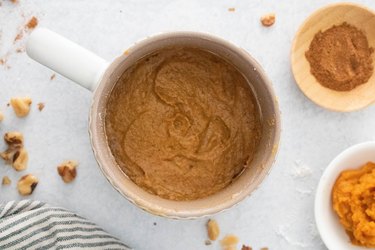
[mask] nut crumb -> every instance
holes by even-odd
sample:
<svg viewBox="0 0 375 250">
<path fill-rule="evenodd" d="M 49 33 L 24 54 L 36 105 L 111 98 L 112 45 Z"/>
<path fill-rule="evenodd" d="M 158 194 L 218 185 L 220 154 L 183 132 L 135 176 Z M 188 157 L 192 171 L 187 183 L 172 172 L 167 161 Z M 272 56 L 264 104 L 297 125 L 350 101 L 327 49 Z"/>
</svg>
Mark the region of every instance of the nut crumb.
<svg viewBox="0 0 375 250">
<path fill-rule="evenodd" d="M 31 98 L 27 97 L 22 97 L 24 98 L 19 97 L 15 97 L 17 98 L 11 98 L 10 103 L 12 106 L 16 115 L 19 117 L 23 117 L 27 116 L 30 110 L 30 106 L 32 103 L 32 102 Z"/>
<path fill-rule="evenodd" d="M 231 12 L 235 12 L 235 8 L 231 7 L 233 8 L 228 8 L 228 11 Z"/>
<path fill-rule="evenodd" d="M 44 109 L 45 105 L 44 103 L 38 103 L 37 106 L 38 106 L 38 110 L 41 111 Z"/>
<path fill-rule="evenodd" d="M 269 248 L 267 247 L 262 247 L 261 250 L 269 250 Z"/>
<path fill-rule="evenodd" d="M 238 244 L 239 240 L 237 236 L 229 234 L 230 235 L 226 235 L 220 242 L 223 249 L 228 250 L 232 249 L 236 249 L 236 245 Z"/>
<path fill-rule="evenodd" d="M 9 164 L 11 164 L 13 168 L 17 171 L 21 171 L 26 169 L 27 168 L 28 160 L 28 154 L 26 150 L 23 146 L 23 140 L 24 142 L 23 135 L 19 132 L 9 132 L 4 134 L 4 141 L 7 143 L 8 147 L 5 152 L 0 152 L 0 157 L 4 160 Z"/>
<path fill-rule="evenodd" d="M 34 29 L 38 24 L 38 20 L 34 15 L 28 22 L 26 25 L 27 28 L 30 29 Z"/>
<path fill-rule="evenodd" d="M 36 187 L 38 183 L 38 179 L 33 175 L 31 173 L 20 178 L 17 185 L 18 191 L 22 196 L 31 195 Z"/>
<path fill-rule="evenodd" d="M 206 240 L 205 243 L 206 246 L 211 245 L 213 243 L 209 240 Z"/>
<path fill-rule="evenodd" d="M 52 74 L 50 78 L 50 80 L 54 80 L 56 76 L 56 74 Z"/>
<path fill-rule="evenodd" d="M 16 3 L 18 3 L 18 0 L 10 0 L 11 2 L 15 4 Z"/>
<path fill-rule="evenodd" d="M 4 120 L 4 115 L 0 110 L 0 122 Z"/>
<path fill-rule="evenodd" d="M 8 176 L 4 176 L 2 179 L 2 185 L 10 185 L 11 184 L 11 180 L 10 179 Z"/>
<path fill-rule="evenodd" d="M 243 245 L 242 246 L 241 250 L 251 250 L 253 249 L 249 246 Z"/>
<path fill-rule="evenodd" d="M 76 168 L 78 164 L 76 161 L 68 161 L 64 162 L 57 167 L 58 174 L 60 175 L 65 183 L 69 183 L 73 181 L 77 175 Z"/>
<path fill-rule="evenodd" d="M 210 240 L 215 241 L 218 237 L 220 233 L 220 229 L 218 223 L 215 221 L 217 220 L 209 219 L 207 223 L 207 230 L 208 236 Z"/>
<path fill-rule="evenodd" d="M 263 26 L 268 27 L 272 26 L 275 22 L 276 17 L 274 13 L 270 13 L 268 14 L 267 14 L 261 17 L 261 19 L 260 19 Z"/>
</svg>

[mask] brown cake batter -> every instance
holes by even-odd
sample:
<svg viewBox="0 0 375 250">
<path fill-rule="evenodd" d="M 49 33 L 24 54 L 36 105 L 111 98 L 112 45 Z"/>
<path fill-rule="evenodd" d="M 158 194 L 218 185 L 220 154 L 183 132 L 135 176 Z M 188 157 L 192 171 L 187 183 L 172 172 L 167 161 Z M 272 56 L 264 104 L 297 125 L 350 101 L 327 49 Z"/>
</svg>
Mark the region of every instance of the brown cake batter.
<svg viewBox="0 0 375 250">
<path fill-rule="evenodd" d="M 124 73 L 114 88 L 107 104 L 106 131 L 110 148 L 120 167 L 135 183 L 150 193 L 172 200 L 191 200 L 201 198 L 215 193 L 229 185 L 232 181 L 252 159 L 257 147 L 261 133 L 259 112 L 252 92 L 246 80 L 237 69 L 216 55 L 199 49 L 174 47 L 154 52 L 142 59 Z"/>
</svg>

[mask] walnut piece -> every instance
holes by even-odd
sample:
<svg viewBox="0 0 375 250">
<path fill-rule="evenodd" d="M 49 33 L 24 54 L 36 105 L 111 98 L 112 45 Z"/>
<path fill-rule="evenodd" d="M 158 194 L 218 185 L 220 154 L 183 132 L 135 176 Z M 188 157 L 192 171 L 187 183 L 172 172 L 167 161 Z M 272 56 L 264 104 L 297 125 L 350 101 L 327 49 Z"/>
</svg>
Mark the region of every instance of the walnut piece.
<svg viewBox="0 0 375 250">
<path fill-rule="evenodd" d="M 226 235 L 220 242 L 223 249 L 227 250 L 236 249 L 236 245 L 238 244 L 239 240 L 237 236 L 229 234 L 230 235 Z"/>
<path fill-rule="evenodd" d="M 18 182 L 17 187 L 20 194 L 24 196 L 32 194 L 38 183 L 38 179 L 33 175 L 32 174 L 28 174 L 20 178 L 20 179 Z"/>
<path fill-rule="evenodd" d="M 18 97 L 14 98 L 11 98 L 10 103 L 15 113 L 18 117 L 23 117 L 27 116 L 30 110 L 30 106 L 32 103 L 32 102 L 31 98 L 27 97 L 22 97 L 24 98 Z"/>
<path fill-rule="evenodd" d="M 275 22 L 276 17 L 274 13 L 271 13 L 267 14 L 263 16 L 262 16 L 260 20 L 261 20 L 262 25 L 267 27 L 272 26 Z"/>
<path fill-rule="evenodd" d="M 8 176 L 4 176 L 2 180 L 2 185 L 10 185 L 11 183 L 11 181 L 9 177 Z"/>
<path fill-rule="evenodd" d="M 57 167 L 58 174 L 60 175 L 65 183 L 69 183 L 72 182 L 75 178 L 77 174 L 76 168 L 78 164 L 76 161 L 67 161 L 65 162 L 64 162 Z"/>
<path fill-rule="evenodd" d="M 26 169 L 27 168 L 28 160 L 28 154 L 26 150 L 23 146 L 24 139 L 22 133 L 14 131 L 15 132 L 9 132 L 5 133 L 4 138 L 5 142 L 8 144 L 8 148 L 5 152 L 0 152 L 0 157 L 4 160 L 9 164 L 11 164 L 16 171 L 21 171 Z"/>
<path fill-rule="evenodd" d="M 207 231 L 209 239 L 213 241 L 217 239 L 220 233 L 220 230 L 218 224 L 215 220 L 211 219 L 209 219 L 207 223 Z"/>
</svg>

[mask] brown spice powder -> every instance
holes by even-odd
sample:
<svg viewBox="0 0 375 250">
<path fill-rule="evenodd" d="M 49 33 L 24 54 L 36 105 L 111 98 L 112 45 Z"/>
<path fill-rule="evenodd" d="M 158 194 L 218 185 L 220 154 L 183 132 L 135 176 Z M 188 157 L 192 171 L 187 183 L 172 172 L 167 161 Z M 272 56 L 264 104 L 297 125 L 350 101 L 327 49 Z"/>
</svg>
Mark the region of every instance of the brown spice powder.
<svg viewBox="0 0 375 250">
<path fill-rule="evenodd" d="M 38 20 L 34 15 L 28 22 L 26 25 L 27 28 L 30 29 L 34 29 L 38 24 Z"/>
<path fill-rule="evenodd" d="M 364 33 L 355 27 L 344 22 L 340 25 L 334 26 L 323 32 L 318 32 L 313 39 L 308 50 L 305 55 L 310 64 L 311 72 L 320 84 L 333 90 L 340 91 L 348 91 L 353 89 L 359 85 L 366 83 L 373 73 L 372 57 L 373 49 L 369 47 L 368 41 Z"/>
</svg>

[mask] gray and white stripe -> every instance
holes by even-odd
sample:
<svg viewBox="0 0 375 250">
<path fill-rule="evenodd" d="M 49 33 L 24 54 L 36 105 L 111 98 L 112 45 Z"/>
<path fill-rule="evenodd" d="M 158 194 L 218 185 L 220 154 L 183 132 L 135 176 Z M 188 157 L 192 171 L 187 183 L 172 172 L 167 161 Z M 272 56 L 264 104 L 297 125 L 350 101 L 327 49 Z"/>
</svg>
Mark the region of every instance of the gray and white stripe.
<svg viewBox="0 0 375 250">
<path fill-rule="evenodd" d="M 78 249 L 82 248 L 99 249 L 120 249 L 129 250 L 130 248 L 92 223 L 74 213 L 61 208 L 51 207 L 40 201 L 23 200 L 18 202 L 12 201 L 4 204 L 0 204 L 0 249 Z"/>
</svg>

